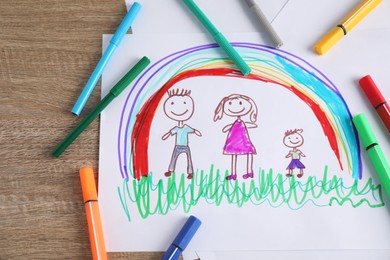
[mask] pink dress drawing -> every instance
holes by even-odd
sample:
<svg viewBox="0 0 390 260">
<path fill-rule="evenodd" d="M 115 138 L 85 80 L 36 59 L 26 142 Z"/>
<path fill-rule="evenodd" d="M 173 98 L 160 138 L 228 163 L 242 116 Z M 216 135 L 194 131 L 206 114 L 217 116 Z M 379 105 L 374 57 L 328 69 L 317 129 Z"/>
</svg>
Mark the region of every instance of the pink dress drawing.
<svg viewBox="0 0 390 260">
<path fill-rule="evenodd" d="M 224 154 L 233 155 L 256 154 L 256 152 L 255 148 L 251 142 L 249 138 L 248 132 L 244 122 L 241 120 L 236 120 L 232 126 L 229 132 L 224 148 Z"/>
</svg>

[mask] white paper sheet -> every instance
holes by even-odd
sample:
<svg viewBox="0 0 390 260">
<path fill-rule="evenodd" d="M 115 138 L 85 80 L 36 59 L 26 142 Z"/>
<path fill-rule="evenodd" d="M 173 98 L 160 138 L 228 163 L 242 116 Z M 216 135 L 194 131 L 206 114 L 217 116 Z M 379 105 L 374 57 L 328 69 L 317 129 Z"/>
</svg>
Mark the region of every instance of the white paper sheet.
<svg viewBox="0 0 390 260">
<path fill-rule="evenodd" d="M 131 139 L 125 141 L 127 118 L 134 102 L 133 114 L 137 114 L 143 106 L 142 100 L 146 100 L 151 96 L 171 78 L 176 65 L 162 74 L 156 70 L 170 59 L 157 64 L 161 59 L 181 50 L 210 43 L 210 36 L 201 34 L 157 34 L 138 34 L 125 38 L 103 75 L 102 92 L 103 96 L 142 55 L 148 56 L 154 65 L 148 73 L 142 76 L 137 84 L 133 84 L 101 114 L 101 127 L 99 193 L 107 251 L 164 251 L 175 236 L 189 214 L 197 216 L 204 222 L 186 252 L 281 250 L 332 250 L 343 249 L 390 250 L 390 225 L 388 208 L 381 203 L 389 203 L 382 190 L 383 201 L 379 200 L 378 189 L 352 200 L 356 203 L 365 198 L 377 208 L 372 208 L 364 202 L 353 207 L 347 202 L 342 205 L 324 206 L 330 197 L 322 195 L 320 199 L 300 204 L 263 202 L 258 205 L 246 203 L 241 207 L 224 201 L 218 206 L 211 200 L 201 199 L 186 213 L 180 204 L 177 209 L 143 218 L 135 203 L 130 203 L 121 173 L 125 174 L 124 167 L 132 168 L 120 158 Z M 301 149 L 307 157 L 301 158 L 306 167 L 304 177 L 295 179 L 301 183 L 307 183 L 309 177 L 323 178 L 324 164 L 328 166 L 329 181 L 333 175 L 342 179 L 347 187 L 354 182 L 346 167 L 341 171 L 336 157 L 316 117 L 304 102 L 286 90 L 273 84 L 236 78 L 214 77 L 191 78 L 178 82 L 174 88 L 190 90 L 195 104 L 194 114 L 186 123 L 202 132 L 201 138 L 193 134 L 189 137 L 196 178 L 200 169 L 208 170 L 211 162 L 223 171 L 230 169 L 230 156 L 221 154 L 226 137 L 221 128 L 234 120 L 226 116 L 221 120 L 213 122 L 214 111 L 219 101 L 230 94 L 239 92 L 254 99 L 259 110 L 256 129 L 249 129 L 249 134 L 257 152 L 254 156 L 255 179 L 259 184 L 260 168 L 267 172 L 272 167 L 275 175 L 281 173 L 285 181 L 285 169 L 290 160 L 284 156 L 290 151 L 283 143 L 284 132 L 289 129 L 302 128 L 305 142 Z M 390 142 L 386 131 L 357 84 L 357 80 L 369 73 L 381 88 L 385 98 L 390 99 L 388 70 L 390 63 L 390 27 L 382 23 L 363 23 L 360 30 L 356 29 L 323 57 L 317 56 L 310 49 L 314 43 L 329 27 L 316 20 L 324 12 L 318 11 L 301 16 L 291 15 L 304 6 L 311 9 L 309 1 L 294 1 L 294 5 L 288 3 L 275 23 L 286 44 L 282 51 L 261 47 L 260 54 L 270 50 L 299 63 L 324 82 L 331 82 L 337 87 L 353 115 L 363 112 L 367 115 L 387 157 L 390 155 Z M 169 179 L 163 175 L 167 169 L 174 145 L 174 137 L 162 141 L 161 136 L 177 123 L 164 115 L 163 102 L 169 97 L 165 94 L 157 109 L 152 122 L 148 148 L 149 168 L 153 173 L 153 181 L 161 180 L 166 186 Z M 371 177 L 375 186 L 379 181 L 364 151 L 361 152 L 364 173 L 358 184 L 364 185 Z M 231 42 L 259 44 L 259 33 L 226 35 Z M 196 56 L 184 55 L 185 62 L 212 55 L 212 57 L 224 57 L 224 53 L 217 50 Z M 238 183 L 252 182 L 241 178 L 246 169 L 246 156 L 239 156 L 238 163 L 239 170 Z M 177 171 L 186 173 L 187 163 L 182 155 L 178 160 Z M 303 24 L 309 24 L 306 31 L 294 32 L 283 26 L 288 19 L 291 27 L 303 28 Z M 248 60 L 255 55 L 245 44 L 239 50 Z M 129 193 L 133 196 L 132 185 L 138 183 L 129 177 Z M 341 159 L 344 166 L 349 163 L 344 154 Z M 206 67 L 215 68 L 215 64 L 206 62 Z M 106 36 L 103 41 L 106 45 L 111 36 Z M 187 185 L 191 182 L 184 178 L 183 183 Z M 315 32 L 316 27 L 322 28 L 319 32 Z M 334 17 L 346 15 L 341 12 Z M 133 128 L 130 123 L 129 136 Z M 270 74 L 276 75 L 277 69 Z M 332 18 L 320 18 L 326 21 Z"/>
</svg>

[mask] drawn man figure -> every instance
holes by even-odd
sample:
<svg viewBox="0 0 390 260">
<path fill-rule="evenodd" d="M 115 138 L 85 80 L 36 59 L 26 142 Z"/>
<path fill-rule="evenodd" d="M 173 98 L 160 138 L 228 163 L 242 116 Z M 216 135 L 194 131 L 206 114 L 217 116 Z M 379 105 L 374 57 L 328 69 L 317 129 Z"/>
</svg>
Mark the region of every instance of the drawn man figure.
<svg viewBox="0 0 390 260">
<path fill-rule="evenodd" d="M 188 134 L 194 133 L 198 136 L 202 136 L 200 132 L 184 123 L 191 118 L 194 112 L 194 103 L 192 98 L 190 95 L 191 91 L 182 89 L 182 90 L 177 89 L 175 90 L 171 90 L 167 92 L 169 97 L 167 99 L 164 103 L 164 111 L 167 116 L 171 119 L 177 121 L 177 125 L 171 129 L 165 134 L 162 136 L 162 140 L 166 140 L 170 136 L 176 136 L 175 146 L 172 155 L 168 170 L 165 174 L 166 177 L 170 177 L 175 168 L 178 157 L 181 153 L 185 153 L 187 157 L 187 178 L 192 180 L 193 174 L 193 167 L 190 149 L 188 143 Z"/>
<path fill-rule="evenodd" d="M 291 157 L 291 161 L 289 165 L 287 167 L 288 173 L 285 175 L 288 177 L 292 177 L 294 168 L 298 168 L 301 172 L 297 175 L 298 179 L 302 177 L 304 173 L 303 170 L 305 167 L 301 161 L 300 162 L 301 157 L 307 157 L 298 149 L 297 148 L 303 145 L 304 141 L 304 137 L 300 134 L 304 131 L 301 129 L 295 129 L 293 130 L 289 130 L 285 132 L 285 135 L 283 141 L 284 145 L 290 148 L 292 148 L 286 156 L 286 158 Z"/>
</svg>

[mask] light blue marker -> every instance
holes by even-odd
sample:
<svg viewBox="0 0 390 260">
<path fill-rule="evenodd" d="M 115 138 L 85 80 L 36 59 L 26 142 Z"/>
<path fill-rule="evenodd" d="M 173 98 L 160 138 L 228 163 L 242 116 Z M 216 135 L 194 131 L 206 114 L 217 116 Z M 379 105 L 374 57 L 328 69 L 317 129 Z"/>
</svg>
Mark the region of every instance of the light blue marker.
<svg viewBox="0 0 390 260">
<path fill-rule="evenodd" d="M 96 85 L 111 57 L 130 27 L 141 8 L 141 6 L 138 2 L 134 2 L 134 3 L 126 15 L 113 36 L 111 40 L 109 45 L 103 55 L 92 74 L 79 97 L 72 109 L 72 113 L 78 116 L 81 112 Z"/>
</svg>

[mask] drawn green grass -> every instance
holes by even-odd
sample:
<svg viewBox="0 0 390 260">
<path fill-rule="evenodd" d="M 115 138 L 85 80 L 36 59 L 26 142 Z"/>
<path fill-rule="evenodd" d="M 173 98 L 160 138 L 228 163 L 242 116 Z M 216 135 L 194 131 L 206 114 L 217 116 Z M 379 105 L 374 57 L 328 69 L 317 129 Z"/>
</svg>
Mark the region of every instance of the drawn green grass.
<svg viewBox="0 0 390 260">
<path fill-rule="evenodd" d="M 371 177 L 365 182 L 353 180 L 349 175 L 329 177 L 326 165 L 322 176 L 308 176 L 298 180 L 295 176 L 288 178 L 279 173 L 274 175 L 272 168 L 267 173 L 264 169 L 260 169 L 253 179 L 244 180 L 239 178 L 235 181 L 226 181 L 225 177 L 229 174 L 227 170 L 222 173 L 212 165 L 208 171 L 201 170 L 194 174 L 194 178 L 190 180 L 186 179 L 187 174 L 175 174 L 163 181 L 164 176 L 155 176 L 151 173 L 148 177 L 143 177 L 140 181 L 124 179 L 122 187 L 117 188 L 118 195 L 124 211 L 129 221 L 131 221 L 131 214 L 137 213 L 143 218 L 156 214 L 165 215 L 172 211 L 180 209 L 187 213 L 201 201 L 218 206 L 222 204 L 230 204 L 235 205 L 239 208 L 248 203 L 259 205 L 274 207 L 286 206 L 293 210 L 300 209 L 309 203 L 317 207 L 342 206 L 349 203 L 355 209 L 364 203 L 371 208 L 384 206 L 381 186 L 373 184 Z M 136 205 L 138 212 L 130 212 L 130 204 Z M 343 178 L 350 178 L 347 185 Z"/>
</svg>

